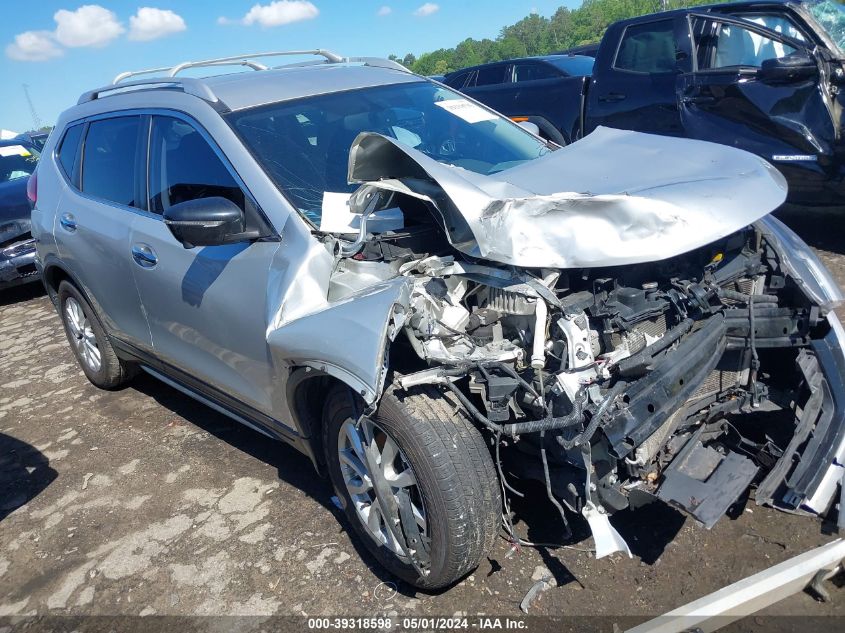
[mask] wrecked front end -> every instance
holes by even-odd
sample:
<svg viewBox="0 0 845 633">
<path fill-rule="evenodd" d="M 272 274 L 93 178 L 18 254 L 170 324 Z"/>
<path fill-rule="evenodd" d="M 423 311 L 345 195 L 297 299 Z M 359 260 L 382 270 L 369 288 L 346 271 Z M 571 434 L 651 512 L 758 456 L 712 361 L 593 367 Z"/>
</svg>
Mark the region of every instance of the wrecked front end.
<svg viewBox="0 0 845 633">
<path fill-rule="evenodd" d="M 350 302 L 374 287 L 391 288 L 377 316 L 388 335 L 375 358 L 373 389 L 361 391 L 374 406 L 385 380 L 408 390 L 418 384 L 435 384 L 487 434 L 505 488 L 517 478 L 540 480 L 566 523 L 570 514 L 585 516 L 595 536 L 597 556 L 628 549 L 607 518 L 617 511 L 661 500 L 687 513 L 709 528 L 753 486 L 757 501 L 796 513 L 823 514 L 829 509 L 842 476 L 845 451 L 844 331 L 834 308 L 841 295 L 826 270 L 795 235 L 767 214 L 784 199 L 783 181 L 766 163 L 742 152 L 699 143 L 696 148 L 736 161 L 735 178 L 675 175 L 620 193 L 553 194 L 535 183 L 551 178 L 550 166 L 565 168 L 567 157 L 548 159 L 544 167 L 505 172 L 498 178 L 469 176 L 447 166 L 433 165 L 388 140 L 362 135 L 353 147 L 349 178 L 364 183 L 348 203 L 359 224 L 356 235 L 322 235 L 337 257 L 328 302 Z M 379 216 L 403 218 L 400 226 L 368 232 Z M 600 149 L 607 136 L 582 141 L 581 157 Z M 622 140 L 634 148 L 643 136 L 624 133 Z M 667 138 L 653 143 L 690 143 Z"/>
</svg>

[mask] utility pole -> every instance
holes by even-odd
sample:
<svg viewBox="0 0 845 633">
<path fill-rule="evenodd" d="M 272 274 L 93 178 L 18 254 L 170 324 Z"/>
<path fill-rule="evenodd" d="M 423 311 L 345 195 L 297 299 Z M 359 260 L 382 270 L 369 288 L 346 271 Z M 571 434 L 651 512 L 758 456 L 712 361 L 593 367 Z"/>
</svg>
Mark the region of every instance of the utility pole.
<svg viewBox="0 0 845 633">
<path fill-rule="evenodd" d="M 38 116 L 29 92 L 29 88 L 28 84 L 22 84 L 23 90 L 30 109 L 30 110 L 34 125 L 34 129 L 35 131 L 39 130 L 42 126 L 41 120 Z"/>
</svg>

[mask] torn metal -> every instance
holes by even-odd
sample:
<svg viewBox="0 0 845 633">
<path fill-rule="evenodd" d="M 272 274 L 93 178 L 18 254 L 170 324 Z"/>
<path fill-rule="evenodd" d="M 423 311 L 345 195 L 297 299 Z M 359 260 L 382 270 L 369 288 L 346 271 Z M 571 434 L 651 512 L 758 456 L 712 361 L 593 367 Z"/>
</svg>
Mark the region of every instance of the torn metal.
<svg viewBox="0 0 845 633">
<path fill-rule="evenodd" d="M 362 186 L 347 200 L 358 234 L 321 232 L 324 254 L 308 254 L 314 268 L 324 271 L 319 294 L 282 311 L 267 336 L 274 356 L 281 365 L 311 367 L 349 383 L 374 411 L 388 382 L 402 389 L 435 384 L 489 435 L 506 489 L 524 479 L 540 479 L 565 522 L 567 514 L 584 517 L 592 529 L 598 556 L 631 551 L 609 521 L 614 512 L 662 500 L 710 527 L 753 486 L 759 501 L 791 512 L 824 514 L 834 499 L 845 455 L 845 334 L 829 302 L 842 297 L 822 265 L 784 226 L 766 215 L 785 199 L 783 177 L 758 157 L 718 145 L 603 129 L 578 143 L 524 165 L 485 176 L 440 163 L 387 137 L 364 133 L 354 141 L 348 176 Z"/>
<path fill-rule="evenodd" d="M 430 202 L 441 214 L 453 246 L 469 255 L 516 266 L 564 268 L 618 265 L 653 261 L 687 252 L 747 226 L 772 211 L 785 200 L 787 188 L 783 176 L 766 161 L 747 152 L 715 144 L 599 127 L 596 131 L 575 144 L 497 174 L 483 175 L 443 164 L 391 138 L 373 133 L 361 133 L 351 147 L 348 181 L 415 195 Z"/>
</svg>

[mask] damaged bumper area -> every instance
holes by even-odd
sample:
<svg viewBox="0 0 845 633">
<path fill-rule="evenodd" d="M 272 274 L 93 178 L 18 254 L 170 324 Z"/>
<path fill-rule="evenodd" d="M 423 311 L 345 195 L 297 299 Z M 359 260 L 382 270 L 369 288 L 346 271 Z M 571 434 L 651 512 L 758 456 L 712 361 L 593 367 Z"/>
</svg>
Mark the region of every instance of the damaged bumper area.
<svg viewBox="0 0 845 633">
<path fill-rule="evenodd" d="M 13 221 L 0 226 L 0 288 L 6 288 L 37 280 L 38 274 L 35 263 L 36 254 L 35 241 L 29 232 L 28 221 L 24 222 Z"/>
<path fill-rule="evenodd" d="M 709 528 L 752 487 L 757 501 L 791 512 L 820 515 L 829 510 L 842 477 L 845 452 L 845 333 L 833 305 L 841 296 L 811 252 L 777 221 L 765 216 L 785 199 L 784 179 L 760 158 L 724 146 L 603 129 L 574 145 L 524 165 L 486 176 L 437 162 L 384 136 L 362 133 L 353 145 L 348 179 L 363 184 L 348 202 L 358 219 L 358 236 L 320 233 L 335 262 L 325 310 L 280 327 L 268 336 L 272 348 L 285 351 L 285 363 L 307 363 L 346 380 L 374 407 L 387 381 L 406 389 L 434 383 L 488 435 L 506 490 L 530 478 L 544 483 L 551 503 L 566 523 L 572 515 L 583 515 L 594 533 L 598 557 L 628 548 L 608 519 L 614 512 L 662 500 Z M 401 228 L 367 230 L 380 214 L 402 218 Z"/>
<path fill-rule="evenodd" d="M 709 528 L 753 486 L 757 503 L 805 514 L 824 514 L 830 507 L 843 473 L 845 434 L 843 329 L 835 312 L 808 300 L 782 266 L 776 251 L 753 226 L 713 244 L 659 263 L 578 271 L 541 270 L 538 277 L 512 270 L 505 279 L 501 269 L 431 257 L 408 264 L 403 272 L 414 279 L 404 330 L 408 345 L 427 367 L 394 378 L 405 389 L 424 382 L 438 384 L 490 434 L 501 457 L 502 476 L 514 487 L 521 478 L 547 483 L 550 500 L 587 519 L 593 532 L 598 556 L 628 549 L 607 518 L 617 511 L 663 500 Z"/>
</svg>

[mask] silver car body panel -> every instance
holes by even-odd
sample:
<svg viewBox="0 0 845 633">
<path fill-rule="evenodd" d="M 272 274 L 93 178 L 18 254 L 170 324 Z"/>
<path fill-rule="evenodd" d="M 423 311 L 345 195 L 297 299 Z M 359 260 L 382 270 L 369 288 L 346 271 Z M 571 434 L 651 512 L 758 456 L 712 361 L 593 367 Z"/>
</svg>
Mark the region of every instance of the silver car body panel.
<svg viewBox="0 0 845 633">
<path fill-rule="evenodd" d="M 374 403 L 381 394 L 386 373 L 386 348 L 401 328 L 408 305 L 411 283 L 407 278 L 402 277 L 378 284 L 333 303 L 314 313 L 297 318 L 271 331 L 266 338 L 277 367 L 308 366 L 338 378 L 348 384 L 370 404 Z"/>
<path fill-rule="evenodd" d="M 524 164 L 487 176 L 441 163 L 393 139 L 370 133 L 360 134 L 350 152 L 349 180 L 395 189 L 393 181 L 416 176 L 420 168 L 441 187 L 466 223 L 474 241 L 452 233 L 452 245 L 468 254 L 510 265 L 529 267 L 570 268 L 634 264 L 668 258 L 700 247 L 743 228 L 771 212 L 786 199 L 786 181 L 768 162 L 747 152 L 708 142 L 673 138 L 601 127 L 580 141 Z M 446 226 L 454 223 L 455 217 L 446 217 Z"/>
</svg>

